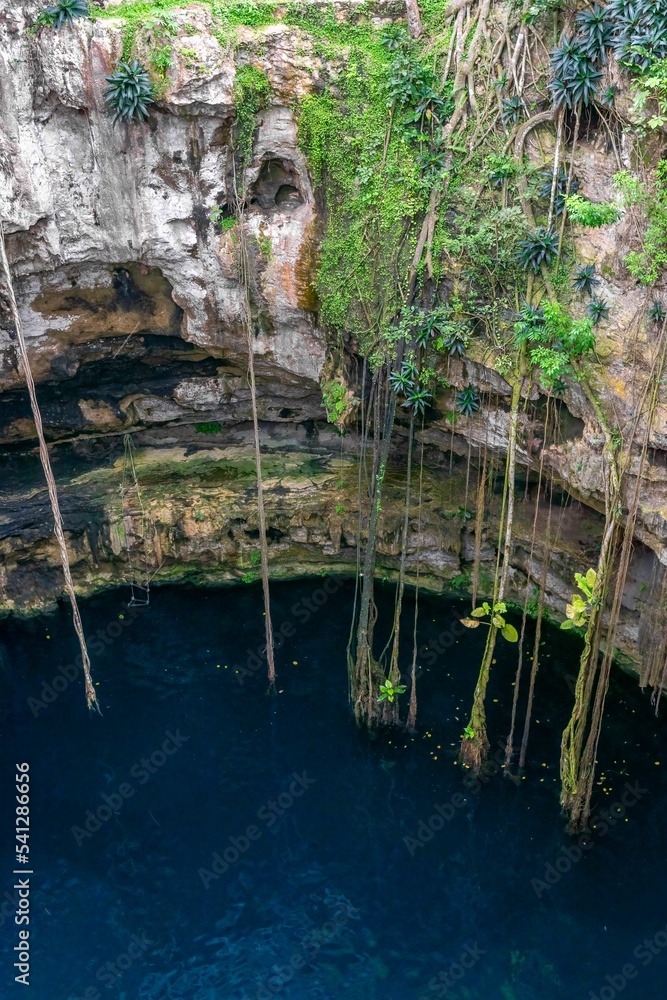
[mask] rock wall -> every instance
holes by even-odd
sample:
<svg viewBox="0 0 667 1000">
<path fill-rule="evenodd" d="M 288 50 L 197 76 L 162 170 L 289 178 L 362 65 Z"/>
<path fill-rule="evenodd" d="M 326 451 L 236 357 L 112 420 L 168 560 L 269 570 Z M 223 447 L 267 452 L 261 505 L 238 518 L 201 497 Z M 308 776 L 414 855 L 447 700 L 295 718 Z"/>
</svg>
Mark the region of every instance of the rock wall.
<svg viewBox="0 0 667 1000">
<path fill-rule="evenodd" d="M 0 212 L 67 526 L 76 584 L 82 593 L 141 577 L 146 569 L 155 582 L 185 579 L 199 583 L 254 579 L 257 536 L 241 287 L 237 276 L 234 232 L 211 221 L 213 208 L 224 218 L 232 202 L 234 161 L 231 147 L 235 74 L 248 62 L 265 71 L 271 83 L 271 105 L 261 113 L 246 177 L 256 326 L 255 359 L 266 466 L 272 573 L 278 577 L 323 571 L 354 573 L 358 530 L 354 434 L 340 435 L 326 422 L 319 386 L 332 349 L 320 327 L 313 284 L 322 214 L 297 137 L 294 109 L 300 97 L 335 83 L 345 60 L 323 56 L 308 34 L 279 23 L 255 30 L 240 27 L 234 48 L 214 32 L 209 6 L 197 4 L 169 10 L 178 28 L 164 90 L 147 123 L 113 126 L 104 106 L 104 81 L 122 53 L 122 22 L 78 20 L 68 29 L 27 33 L 41 4 L 0 2 Z M 470 494 L 467 464 L 485 448 L 501 456 L 507 448 L 509 386 L 486 364 L 481 348 L 462 361 L 450 361 L 447 374 L 453 388 L 473 381 L 493 399 L 480 415 L 450 424 L 445 418 L 454 388 L 442 393 L 423 433 L 426 475 L 423 514 L 411 522 L 408 570 L 434 589 L 466 588 L 473 556 L 472 528 L 465 515 Z M 519 463 L 527 471 L 525 498 L 518 506 L 512 590 L 517 599 L 542 575 L 544 531 L 533 537 L 534 499 L 530 475 L 542 459 L 562 488 L 559 541 L 548 576 L 547 604 L 562 614 L 574 571 L 593 563 L 601 532 L 606 468 L 599 426 L 581 389 L 575 383 L 564 398 L 561 441 L 543 450 L 544 428 L 536 390 L 525 387 L 534 404 L 522 416 Z M 3 299 L 0 295 L 0 610 L 36 610 L 61 594 L 62 584 L 35 444 L 35 433 Z M 602 292 L 615 308 L 599 344 L 607 375 L 600 387 L 604 405 L 626 431 L 633 419 L 650 357 L 651 330 L 645 319 L 648 293 L 632 284 L 619 261 L 632 241 L 635 221 L 627 215 L 613 227 L 578 234 L 580 256 L 602 263 Z M 636 658 L 646 595 L 667 559 L 667 400 L 661 398 L 638 520 L 637 543 L 625 599 L 620 644 Z M 380 572 L 391 578 L 397 571 L 405 429 L 399 428 L 379 547 Z M 580 142 L 576 165 L 584 195 L 607 199 L 617 163 L 600 136 Z M 489 510 L 482 555 L 487 581 L 493 576 L 497 511 L 495 500 Z M 379 3 L 377 21 L 395 17 L 403 5 Z M 354 17 L 355 3 L 338 4 L 341 17 Z M 131 433 L 134 471 L 127 449 Z"/>
</svg>

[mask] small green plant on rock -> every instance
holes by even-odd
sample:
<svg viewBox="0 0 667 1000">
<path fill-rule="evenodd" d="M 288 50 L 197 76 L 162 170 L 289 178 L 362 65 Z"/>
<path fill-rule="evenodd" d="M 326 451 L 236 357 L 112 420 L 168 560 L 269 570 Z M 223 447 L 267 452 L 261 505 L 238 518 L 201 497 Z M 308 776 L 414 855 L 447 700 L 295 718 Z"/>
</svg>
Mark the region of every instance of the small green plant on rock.
<svg viewBox="0 0 667 1000">
<path fill-rule="evenodd" d="M 105 89 L 105 97 L 113 122 L 134 120 L 145 121 L 149 117 L 148 105 L 153 104 L 153 87 L 147 71 L 136 59 L 129 62 L 121 62 L 111 76 L 105 78 L 109 84 Z"/>
<path fill-rule="evenodd" d="M 330 423 L 338 424 L 345 415 L 347 407 L 347 393 L 345 385 L 335 380 L 331 380 L 322 384 L 322 393 L 323 403 L 327 414 L 327 418 Z"/>
<path fill-rule="evenodd" d="M 549 267 L 557 257 L 558 251 L 558 233 L 551 227 L 538 226 L 525 240 L 519 242 L 517 257 L 517 263 L 525 270 L 531 270 L 535 273 L 539 272 L 542 266 Z"/>
<path fill-rule="evenodd" d="M 571 221 L 585 227 L 596 228 L 617 222 L 620 217 L 620 209 L 612 203 L 594 203 L 578 194 L 571 194 L 565 198 L 565 204 Z"/>
<path fill-rule="evenodd" d="M 454 404 L 457 412 L 463 416 L 470 417 L 474 415 L 480 408 L 480 398 L 479 394 L 473 385 L 470 384 L 462 390 L 456 391 Z"/>
<path fill-rule="evenodd" d="M 574 290 L 580 293 L 585 293 L 591 296 L 595 285 L 599 284 L 599 280 L 595 275 L 595 264 L 580 266 L 576 269 L 574 278 L 572 283 Z"/>
<path fill-rule="evenodd" d="M 501 601 L 491 605 L 485 601 L 481 606 L 472 610 L 470 618 L 461 619 L 461 623 L 469 628 L 476 628 L 483 624 L 497 628 L 505 640 L 512 643 L 518 642 L 518 633 L 515 627 L 506 621 L 504 616 L 507 611 L 507 604 Z M 480 620 L 486 617 L 490 618 L 487 623 Z"/>
<path fill-rule="evenodd" d="M 575 581 L 583 596 L 576 593 L 572 595 L 571 603 L 566 605 L 566 620 L 559 626 L 563 630 L 569 630 L 575 628 L 582 628 L 587 625 L 593 606 L 593 593 L 598 575 L 595 570 L 591 568 L 585 574 L 575 573 Z"/>
<path fill-rule="evenodd" d="M 58 0 L 58 2 L 43 9 L 38 15 L 37 24 L 58 29 L 66 25 L 73 25 L 74 18 L 89 17 L 89 9 L 86 0 Z"/>
</svg>

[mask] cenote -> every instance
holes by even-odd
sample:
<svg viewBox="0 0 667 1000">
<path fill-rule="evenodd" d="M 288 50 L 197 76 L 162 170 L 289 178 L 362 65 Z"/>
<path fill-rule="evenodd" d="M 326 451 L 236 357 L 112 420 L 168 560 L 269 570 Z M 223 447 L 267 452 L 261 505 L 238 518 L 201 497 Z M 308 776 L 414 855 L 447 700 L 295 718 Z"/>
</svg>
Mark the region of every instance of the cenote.
<svg viewBox="0 0 667 1000">
<path fill-rule="evenodd" d="M 322 578 L 274 585 L 272 592 L 277 651 L 277 695 L 268 697 L 265 669 L 252 669 L 264 639 L 259 586 L 217 589 L 155 588 L 148 608 L 126 608 L 127 590 L 112 591 L 82 603 L 89 641 L 93 645 L 101 716 L 86 709 L 81 678 L 53 683 L 78 654 L 68 608 L 27 620 L 7 619 L 1 624 L 3 785 L 12 782 L 14 761 L 31 761 L 32 902 L 31 907 L 32 996 L 62 1000 L 95 996 L 152 1000 L 260 1000 L 264 998 L 459 998 L 516 1000 L 597 996 L 628 962 L 637 968 L 626 995 L 662 998 L 667 972 L 664 927 L 665 738 L 635 680 L 617 671 L 603 728 L 592 817 L 600 827 L 583 840 L 565 833 L 557 795 L 560 735 L 568 716 L 581 641 L 547 627 L 525 779 L 517 784 L 491 768 L 483 785 L 464 778 L 456 757 L 471 681 L 470 660 L 481 652 L 484 639 L 469 631 L 455 641 L 448 637 L 466 602 L 423 596 L 419 639 L 430 650 L 420 674 L 420 716 L 417 731 L 358 729 L 348 707 L 344 656 L 354 584 Z M 515 665 L 510 645 L 499 648 L 489 695 L 489 732 L 503 744 Z M 12 965 L 11 905 L 3 907 L 3 959 Z M 379 624 L 391 619 L 394 589 L 384 585 L 379 594 Z M 13 857 L 4 852 L 4 871 L 12 870 Z M 613 803 L 619 815 L 603 817 Z"/>
</svg>

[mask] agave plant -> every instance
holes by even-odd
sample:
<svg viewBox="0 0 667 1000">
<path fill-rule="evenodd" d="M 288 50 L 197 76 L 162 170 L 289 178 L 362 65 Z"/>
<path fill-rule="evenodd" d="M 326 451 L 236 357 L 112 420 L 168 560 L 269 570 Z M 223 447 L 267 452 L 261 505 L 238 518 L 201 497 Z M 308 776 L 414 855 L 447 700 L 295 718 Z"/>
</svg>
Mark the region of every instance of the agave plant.
<svg viewBox="0 0 667 1000">
<path fill-rule="evenodd" d="M 430 392 L 423 388 L 413 387 L 407 392 L 405 401 L 402 405 L 406 408 L 414 410 L 416 414 L 423 416 L 431 403 L 432 397 Z"/>
<path fill-rule="evenodd" d="M 462 357 L 465 353 L 467 346 L 468 339 L 465 329 L 462 324 L 452 324 L 450 329 L 443 335 L 440 346 L 452 357 Z"/>
<path fill-rule="evenodd" d="M 474 385 L 470 384 L 463 389 L 456 392 L 455 396 L 454 405 L 457 412 L 464 416 L 470 417 L 480 409 L 480 396 Z"/>
<path fill-rule="evenodd" d="M 59 29 L 65 24 L 72 25 L 75 18 L 86 17 L 89 15 L 88 3 L 83 0 L 58 0 L 55 4 L 48 6 L 41 11 L 38 17 L 38 22 Z"/>
<path fill-rule="evenodd" d="M 389 381 L 393 390 L 402 395 L 407 395 L 414 387 L 414 381 L 412 372 L 404 363 L 400 371 L 394 371 L 389 374 Z"/>
<path fill-rule="evenodd" d="M 667 313 L 662 303 L 658 300 L 655 299 L 649 311 L 649 316 L 653 323 L 659 324 L 663 322 L 667 316 Z"/>
<path fill-rule="evenodd" d="M 552 227 L 539 226 L 525 240 L 520 241 L 517 256 L 517 263 L 525 270 L 532 269 L 536 274 L 544 263 L 548 268 L 558 254 L 558 235 Z"/>
<path fill-rule="evenodd" d="M 590 265 L 579 266 L 575 272 L 575 276 L 572 283 L 574 290 L 580 293 L 585 293 L 592 297 L 594 285 L 599 284 L 599 280 L 595 275 L 595 264 L 588 264 Z"/>
<path fill-rule="evenodd" d="M 520 95 L 516 95 L 510 98 L 503 98 L 502 103 L 501 118 L 504 125 L 514 125 L 524 117 L 525 107 Z"/>
<path fill-rule="evenodd" d="M 592 297 L 587 307 L 587 312 L 594 325 L 597 326 L 599 322 L 608 318 L 610 310 L 606 301 L 598 297 Z"/>
<path fill-rule="evenodd" d="M 105 78 L 109 85 L 105 90 L 105 96 L 110 114 L 113 118 L 114 124 L 118 121 L 136 119 L 140 121 L 145 121 L 149 115 L 148 105 L 154 103 L 153 94 L 153 88 L 148 74 L 144 67 L 135 59 L 130 62 L 121 62 L 111 76 Z"/>
</svg>

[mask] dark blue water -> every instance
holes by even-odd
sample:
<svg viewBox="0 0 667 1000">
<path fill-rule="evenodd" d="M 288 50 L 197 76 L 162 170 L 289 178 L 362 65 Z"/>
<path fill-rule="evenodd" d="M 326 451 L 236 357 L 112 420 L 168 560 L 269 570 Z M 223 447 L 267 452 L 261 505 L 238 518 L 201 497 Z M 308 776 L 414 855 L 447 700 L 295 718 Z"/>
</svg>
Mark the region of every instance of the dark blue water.
<svg viewBox="0 0 667 1000">
<path fill-rule="evenodd" d="M 278 655 L 280 695 L 270 699 L 254 653 L 263 643 L 259 589 L 207 590 L 161 589 L 134 620 L 123 607 L 126 593 L 110 593 L 83 605 L 103 716 L 87 713 L 80 677 L 69 684 L 59 671 L 76 657 L 68 610 L 27 622 L 0 622 L 2 709 L 2 893 L 2 997 L 22 994 L 12 966 L 17 934 L 12 900 L 14 763 L 29 762 L 31 795 L 30 997 L 40 1000 L 130 1000 L 310 1000 L 314 998 L 513 1000 L 633 997 L 663 999 L 667 980 L 667 818 L 665 734 L 634 680 L 618 674 L 609 697 L 594 806 L 599 828 L 580 847 L 564 833 L 558 803 L 558 752 L 579 651 L 575 640 L 547 629 L 526 779 L 517 785 L 496 774 L 481 789 L 465 786 L 454 756 L 467 715 L 484 636 L 481 629 L 451 641 L 452 612 L 460 603 L 422 597 L 420 719 L 414 738 L 397 733 L 372 737 L 352 724 L 347 703 L 345 650 L 353 590 L 348 583 L 327 597 L 320 580 L 273 587 L 275 629 L 286 636 Z M 506 736 L 516 651 L 503 643 L 489 689 L 490 732 L 494 741 Z M 600 811 L 626 798 L 611 826 Z M 392 593 L 388 590 L 382 613 L 389 615 Z"/>
</svg>

